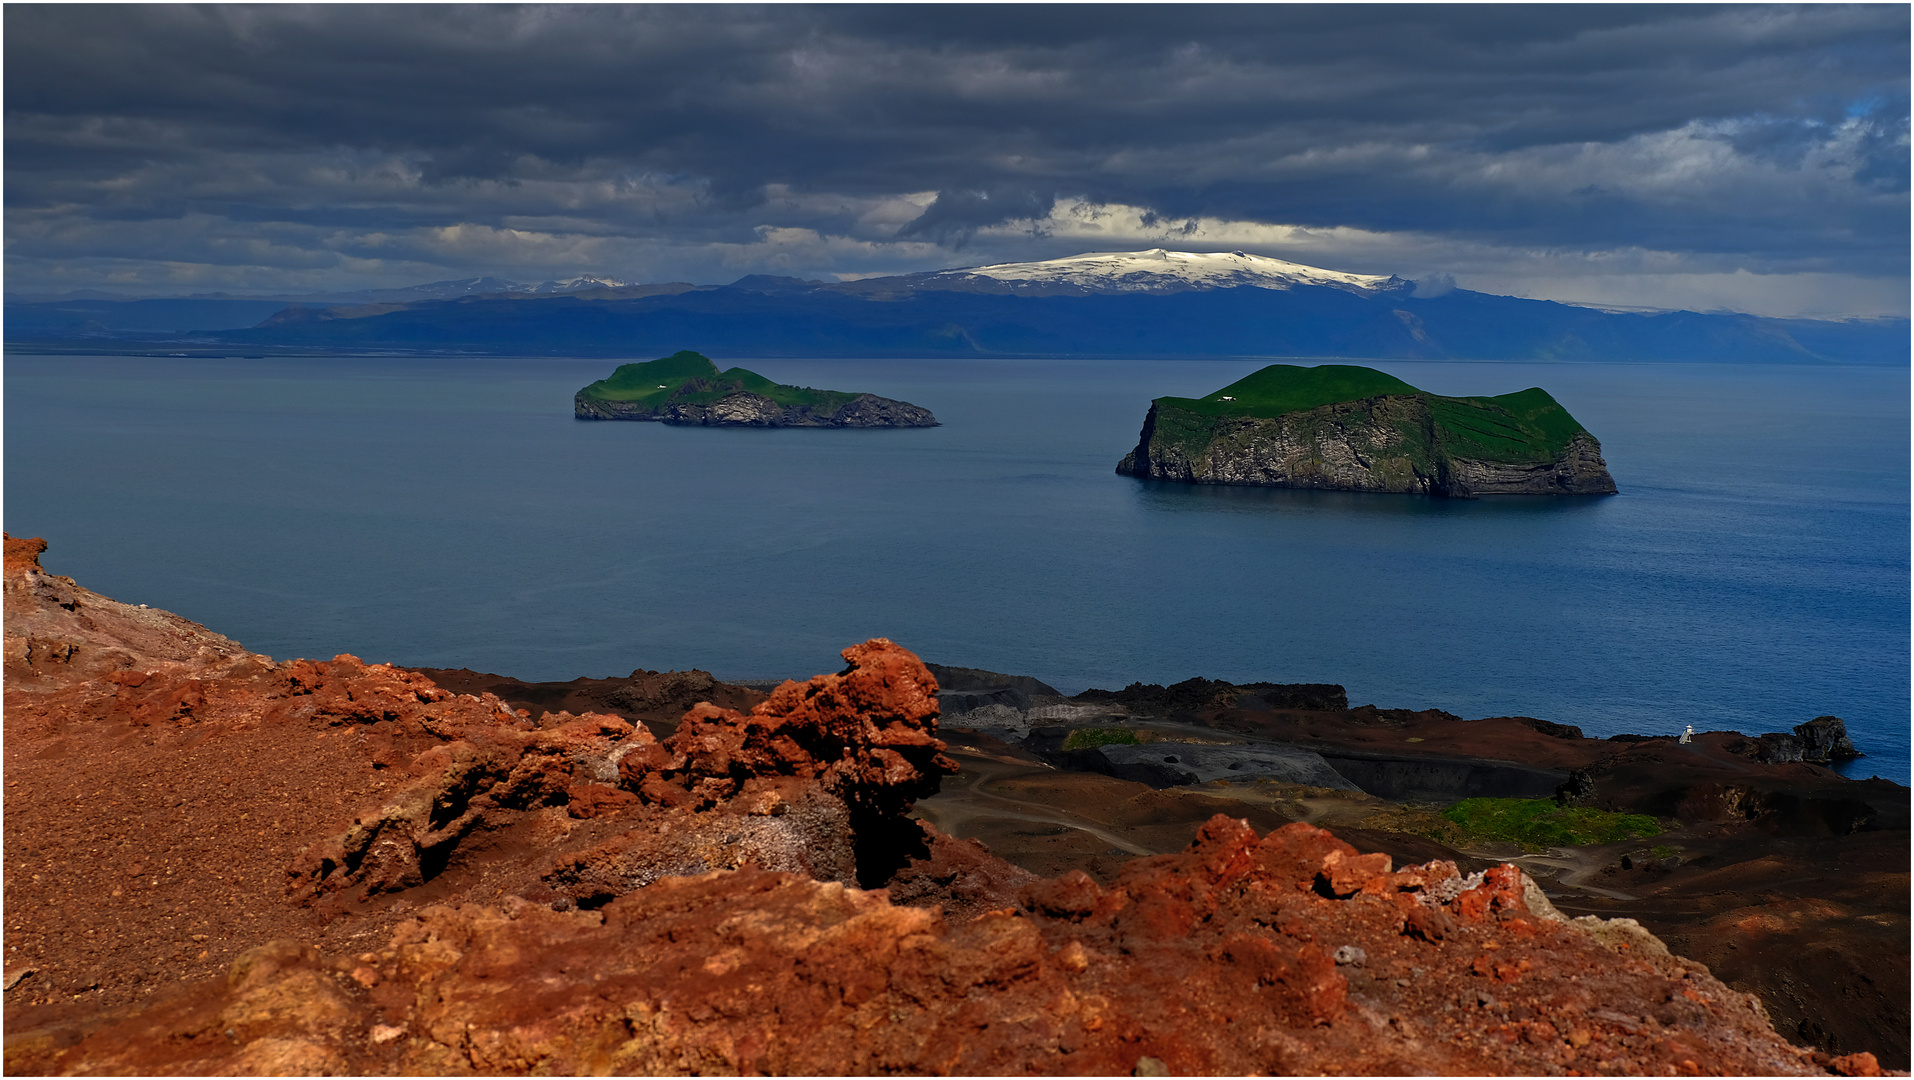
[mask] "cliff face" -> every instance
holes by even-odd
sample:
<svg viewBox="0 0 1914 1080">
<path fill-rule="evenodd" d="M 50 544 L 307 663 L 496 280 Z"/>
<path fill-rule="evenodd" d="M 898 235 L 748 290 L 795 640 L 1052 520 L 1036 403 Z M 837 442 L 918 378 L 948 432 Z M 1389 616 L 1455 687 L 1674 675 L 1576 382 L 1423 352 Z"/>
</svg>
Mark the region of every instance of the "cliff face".
<svg viewBox="0 0 1914 1080">
<path fill-rule="evenodd" d="M 712 426 L 866 428 L 939 426 L 932 412 L 912 404 L 862 393 L 836 406 L 782 405 L 760 394 L 738 390 L 709 403 L 675 402 L 660 404 L 637 401 L 614 401 L 590 397 L 582 391 L 575 398 L 575 414 L 578 419 L 658 421 L 671 424 Z"/>
<path fill-rule="evenodd" d="M 1574 433 L 1560 453 L 1545 457 L 1485 453 L 1461 438 L 1424 394 L 1391 394 L 1333 403 L 1271 417 L 1203 414 L 1159 400 L 1151 405 L 1136 448 L 1117 465 L 1118 474 L 1196 484 L 1250 485 L 1373 492 L 1411 493 L 1467 499 L 1486 494 L 1613 494 L 1616 490 L 1595 438 L 1584 430 Z"/>
<path fill-rule="evenodd" d="M 356 660 L 272 662 L 180 619 L 102 598 L 37 566 L 38 542 L 9 542 L 6 569 L 6 1067 L 8 1074 L 1091 1073 L 1815 1073 L 1815 1058 L 1775 1035 L 1758 1003 L 1676 956 L 1629 920 L 1564 919 L 1513 865 L 1464 876 L 1447 861 L 1399 868 L 1302 822 L 1260 834 L 1238 819 L 1214 817 L 1182 853 L 1132 861 L 1106 886 L 1078 872 L 1044 880 L 902 816 L 953 768 L 936 733 L 938 683 L 915 655 L 881 638 L 845 650 L 843 671 L 783 685 L 747 713 L 698 704 L 665 740 L 617 716 L 515 713 L 490 694 L 453 694 L 420 674 Z"/>
</svg>

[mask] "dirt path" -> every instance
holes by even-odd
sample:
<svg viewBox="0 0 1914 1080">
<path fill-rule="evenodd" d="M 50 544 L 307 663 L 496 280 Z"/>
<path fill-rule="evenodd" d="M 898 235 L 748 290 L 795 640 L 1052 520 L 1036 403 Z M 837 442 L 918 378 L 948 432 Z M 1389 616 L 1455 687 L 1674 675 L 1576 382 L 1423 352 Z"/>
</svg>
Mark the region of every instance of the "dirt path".
<svg viewBox="0 0 1914 1080">
<path fill-rule="evenodd" d="M 1634 894 L 1590 884 L 1586 880 L 1601 870 L 1610 861 L 1601 856 L 1561 849 L 1552 849 L 1548 854 L 1515 856 L 1507 860 L 1523 868 L 1555 900 L 1563 890 L 1568 889 L 1616 900 L 1628 901 L 1638 899 Z M 1549 870 L 1561 871 L 1552 874 Z"/>
<path fill-rule="evenodd" d="M 1131 855 L 1144 856 L 1166 853 L 1146 847 L 1066 811 L 1034 807 L 1029 802 L 989 792 L 988 785 L 1008 779 L 1056 773 L 1052 767 L 958 751 L 952 754 L 962 763 L 968 782 L 960 786 L 948 786 L 933 798 L 918 803 L 917 814 L 951 836 L 964 837 L 971 835 L 970 825 L 983 818 L 1055 825 L 1082 832 Z"/>
</svg>

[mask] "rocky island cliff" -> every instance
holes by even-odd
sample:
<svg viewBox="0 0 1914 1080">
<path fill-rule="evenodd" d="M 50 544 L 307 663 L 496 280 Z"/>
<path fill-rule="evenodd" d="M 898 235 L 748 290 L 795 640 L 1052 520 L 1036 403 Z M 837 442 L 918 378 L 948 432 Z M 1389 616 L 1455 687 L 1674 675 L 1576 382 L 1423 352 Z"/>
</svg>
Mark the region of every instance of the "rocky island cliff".
<svg viewBox="0 0 1914 1080">
<path fill-rule="evenodd" d="M 1118 474 L 1196 484 L 1242 485 L 1421 494 L 1457 498 L 1494 494 L 1582 495 L 1616 493 L 1597 440 L 1543 390 L 1535 388 L 1497 397 L 1446 397 L 1424 392 L 1388 374 L 1364 367 L 1271 365 L 1200 400 L 1168 397 L 1153 401 L 1135 449 L 1116 466 Z"/>
<path fill-rule="evenodd" d="M 575 416 L 583 420 L 633 420 L 707 426 L 877 428 L 938 426 L 933 413 L 921 407 L 871 394 L 822 390 L 778 384 L 738 366 L 722 371 L 704 355 L 686 350 L 651 362 L 620 365 L 610 377 L 583 387 L 575 397 Z"/>
</svg>

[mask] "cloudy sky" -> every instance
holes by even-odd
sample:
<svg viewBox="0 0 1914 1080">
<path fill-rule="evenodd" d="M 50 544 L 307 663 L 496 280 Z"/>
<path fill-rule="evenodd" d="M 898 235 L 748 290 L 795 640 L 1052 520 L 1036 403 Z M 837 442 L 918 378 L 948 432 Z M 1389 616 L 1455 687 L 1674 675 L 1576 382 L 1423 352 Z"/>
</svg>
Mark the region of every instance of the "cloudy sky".
<svg viewBox="0 0 1914 1080">
<path fill-rule="evenodd" d="M 92 288 L 142 295 L 359 289 L 490 274 L 528 282 L 592 273 L 632 281 L 725 282 L 752 272 L 843 278 L 1145 247 L 1250 251 L 1326 267 L 1578 302 L 1800 314 L 1907 314 L 1909 294 L 1908 6 L 1134 6 L 206 7 L 7 4 L 5 10 L 6 290 L 17 293 Z"/>
</svg>

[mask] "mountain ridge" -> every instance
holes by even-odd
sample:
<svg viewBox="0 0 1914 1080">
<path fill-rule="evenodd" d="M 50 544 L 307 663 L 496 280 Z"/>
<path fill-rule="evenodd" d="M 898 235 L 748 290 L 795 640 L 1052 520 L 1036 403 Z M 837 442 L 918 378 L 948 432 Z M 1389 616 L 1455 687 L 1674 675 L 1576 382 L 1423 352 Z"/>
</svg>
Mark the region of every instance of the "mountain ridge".
<svg viewBox="0 0 1914 1080">
<path fill-rule="evenodd" d="M 1491 361 L 1663 361 L 1898 364 L 1908 362 L 1907 319 L 1836 322 L 1688 312 L 1623 312 L 1456 289 L 1425 296 L 1406 278 L 1329 270 L 1239 253 L 1186 253 L 1152 249 L 831 282 L 758 274 L 719 287 L 677 283 L 630 285 L 592 277 L 551 283 L 551 293 L 486 278 L 434 283 L 447 296 L 356 295 L 353 301 L 284 305 L 261 318 L 257 300 L 7 302 L 7 345 L 53 352 L 215 350 L 257 352 L 366 350 L 453 354 L 607 356 L 658 355 L 690 342 L 715 355 L 739 357 L 868 356 L 1220 356 Z"/>
</svg>

